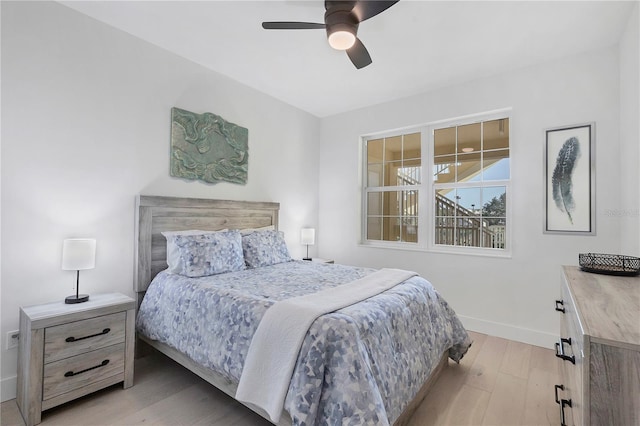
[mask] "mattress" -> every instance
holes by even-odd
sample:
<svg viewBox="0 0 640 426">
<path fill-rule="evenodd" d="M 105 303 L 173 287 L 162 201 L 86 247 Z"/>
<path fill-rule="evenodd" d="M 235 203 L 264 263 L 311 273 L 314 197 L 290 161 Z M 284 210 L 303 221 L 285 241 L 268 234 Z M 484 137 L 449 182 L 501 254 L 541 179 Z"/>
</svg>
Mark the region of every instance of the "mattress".
<svg viewBox="0 0 640 426">
<path fill-rule="evenodd" d="M 470 339 L 453 310 L 428 281 L 420 277 L 414 277 L 376 296 L 320 317 L 313 322 L 303 341 L 293 373 L 284 405 L 294 424 L 306 425 L 321 424 L 392 424 L 416 394 L 445 351 L 453 361 L 459 361 L 470 345 Z M 235 383 L 239 382 L 252 338 L 265 311 L 277 301 L 304 295 L 345 284 L 371 274 L 373 269 L 300 261 L 292 261 L 264 267 L 197 278 L 189 278 L 164 271 L 158 274 L 149 287 L 138 312 L 137 330 L 148 338 L 168 345 L 183 353 L 199 364 L 218 373 Z"/>
</svg>

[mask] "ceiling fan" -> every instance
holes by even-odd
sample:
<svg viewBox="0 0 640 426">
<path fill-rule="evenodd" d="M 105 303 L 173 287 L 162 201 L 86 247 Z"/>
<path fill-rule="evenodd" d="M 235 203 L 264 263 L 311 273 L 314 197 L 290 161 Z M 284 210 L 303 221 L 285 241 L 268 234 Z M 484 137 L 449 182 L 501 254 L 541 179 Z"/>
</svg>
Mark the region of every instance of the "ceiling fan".
<svg viewBox="0 0 640 426">
<path fill-rule="evenodd" d="M 360 23 L 381 13 L 399 1 L 358 0 L 352 1 L 335 1 L 325 0 L 325 8 L 324 23 L 294 22 L 262 22 L 263 29 L 326 29 L 329 45 L 335 49 L 346 51 L 348 56 L 356 68 L 360 69 L 372 63 L 371 57 L 364 45 L 357 37 L 357 31 Z"/>
</svg>

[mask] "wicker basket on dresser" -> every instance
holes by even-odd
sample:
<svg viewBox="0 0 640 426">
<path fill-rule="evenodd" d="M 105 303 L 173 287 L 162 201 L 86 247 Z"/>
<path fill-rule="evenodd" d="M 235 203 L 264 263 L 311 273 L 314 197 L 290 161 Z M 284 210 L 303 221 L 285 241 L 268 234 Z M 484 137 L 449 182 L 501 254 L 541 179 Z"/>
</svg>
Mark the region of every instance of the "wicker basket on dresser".
<svg viewBox="0 0 640 426">
<path fill-rule="evenodd" d="M 18 366 L 17 404 L 27 426 L 40 423 L 42 411 L 122 381 L 125 389 L 133 385 L 135 301 L 131 298 L 118 293 L 92 295 L 88 302 L 66 305 L 63 301 L 20 308 L 20 340 Z"/>
<path fill-rule="evenodd" d="M 562 277 L 562 298 L 556 301 L 556 310 L 561 313 L 561 339 L 556 345 L 556 356 L 562 359 L 561 375 L 563 382 L 555 387 L 555 398 L 559 406 L 562 425 L 640 425 L 640 277 L 624 277 L 587 273 L 574 266 L 564 266 Z"/>
</svg>

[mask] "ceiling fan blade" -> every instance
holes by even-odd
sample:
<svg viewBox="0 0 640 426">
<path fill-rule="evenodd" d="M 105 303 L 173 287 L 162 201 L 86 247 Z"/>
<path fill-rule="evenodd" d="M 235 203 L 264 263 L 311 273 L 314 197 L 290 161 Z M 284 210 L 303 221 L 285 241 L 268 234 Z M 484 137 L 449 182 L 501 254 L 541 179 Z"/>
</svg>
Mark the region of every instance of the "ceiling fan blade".
<svg viewBox="0 0 640 426">
<path fill-rule="evenodd" d="M 354 44 L 350 49 L 346 50 L 347 54 L 354 65 L 358 69 L 365 67 L 372 63 L 372 60 L 366 48 L 359 38 L 357 38 Z"/>
<path fill-rule="evenodd" d="M 265 29 L 286 29 L 284 30 L 293 29 L 322 29 L 326 28 L 326 25 L 322 23 L 296 22 L 263 22 L 261 26 Z"/>
<path fill-rule="evenodd" d="M 356 3 L 353 9 L 353 11 L 357 17 L 360 22 L 364 21 L 381 13 L 389 8 L 398 2 L 400 0 L 390 1 L 373 1 L 361 0 Z"/>
</svg>

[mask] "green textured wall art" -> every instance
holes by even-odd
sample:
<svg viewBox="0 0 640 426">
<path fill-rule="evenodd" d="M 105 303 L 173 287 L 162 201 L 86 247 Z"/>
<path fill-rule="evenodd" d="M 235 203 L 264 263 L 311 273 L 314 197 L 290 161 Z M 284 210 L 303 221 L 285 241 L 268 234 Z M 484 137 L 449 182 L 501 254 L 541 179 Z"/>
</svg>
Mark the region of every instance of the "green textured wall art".
<svg viewBox="0 0 640 426">
<path fill-rule="evenodd" d="M 213 183 L 224 181 L 240 184 L 246 184 L 248 172 L 248 129 L 226 121 L 221 117 L 212 113 L 199 114 L 173 107 L 172 110 L 171 155 L 170 176 Z"/>
</svg>

